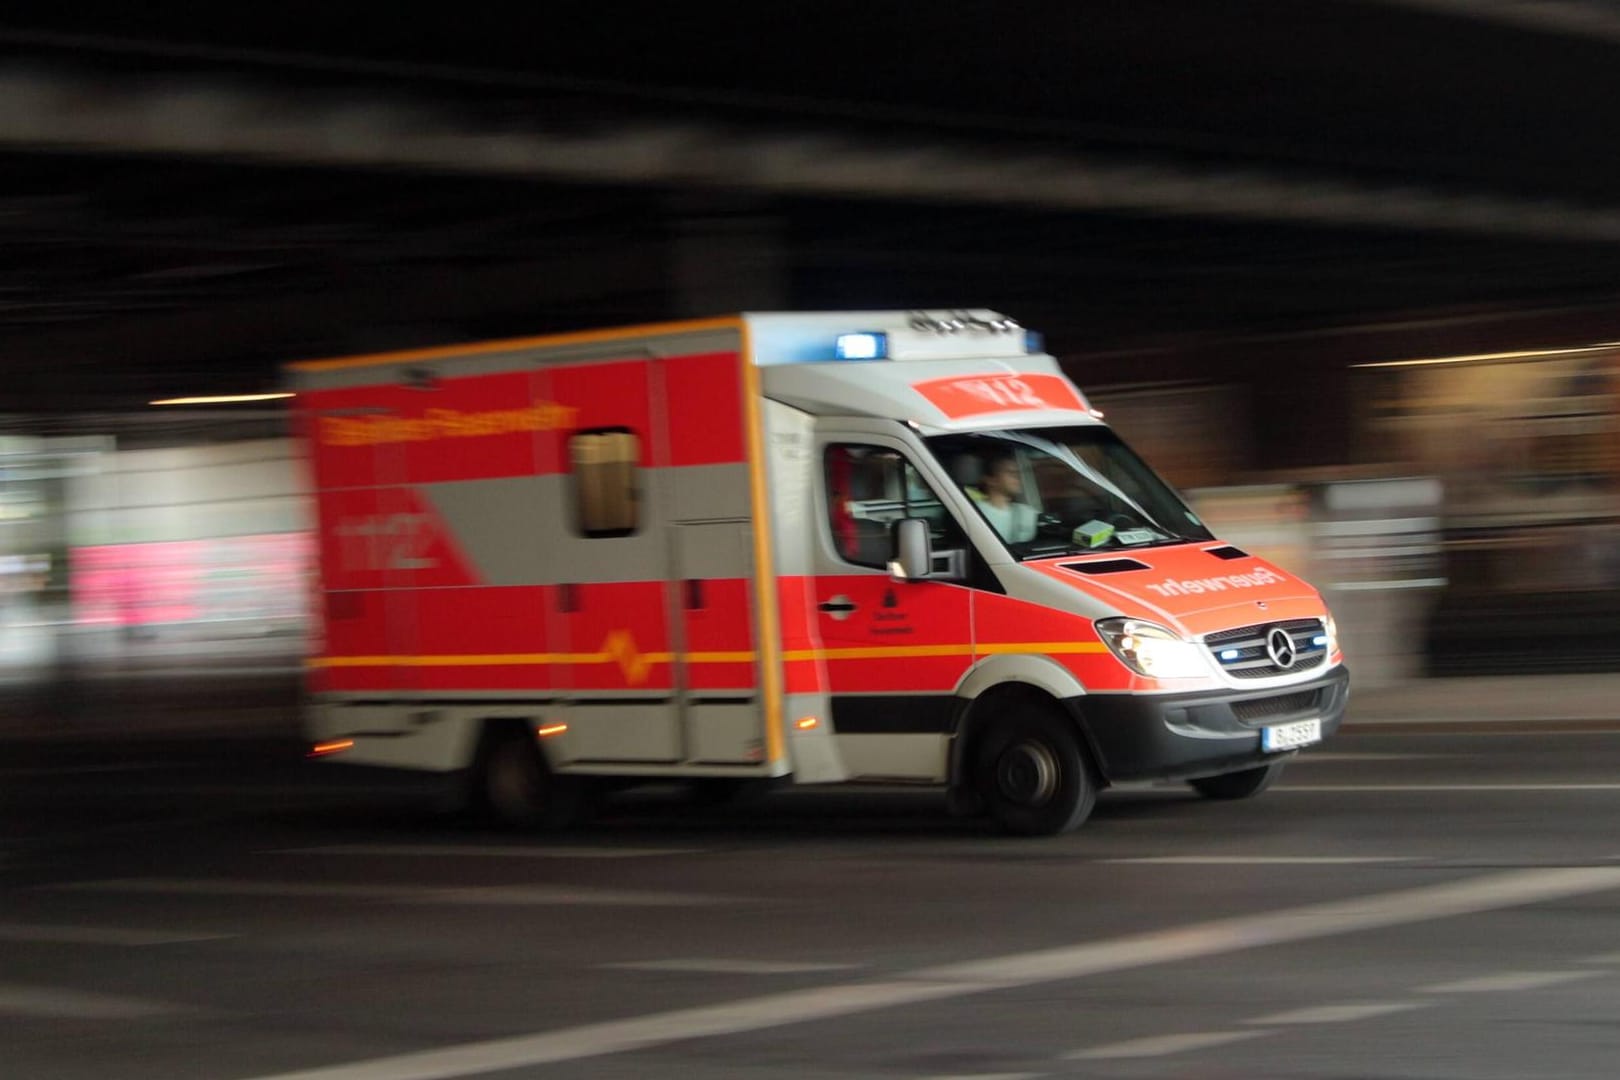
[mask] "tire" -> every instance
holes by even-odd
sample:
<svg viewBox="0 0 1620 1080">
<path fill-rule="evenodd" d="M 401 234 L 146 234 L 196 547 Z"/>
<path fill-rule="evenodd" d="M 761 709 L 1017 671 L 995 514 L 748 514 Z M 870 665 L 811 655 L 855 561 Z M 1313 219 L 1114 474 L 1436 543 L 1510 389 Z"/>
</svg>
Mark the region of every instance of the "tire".
<svg viewBox="0 0 1620 1080">
<path fill-rule="evenodd" d="M 1055 835 L 1075 829 L 1088 817 L 1094 805 L 1100 784 L 1072 720 L 1047 703 L 1009 702 L 1005 714 L 994 717 L 975 751 L 975 784 L 991 817 L 1007 833 L 1029 836 Z"/>
<path fill-rule="evenodd" d="M 1188 782 L 1199 794 L 1207 798 L 1219 800 L 1236 800 L 1254 797 L 1269 787 L 1282 772 L 1285 762 L 1277 761 L 1260 767 L 1214 776 L 1195 779 Z"/>
<path fill-rule="evenodd" d="M 551 773 L 530 736 L 520 730 L 494 734 L 478 771 L 478 804 L 488 821 L 502 827 L 557 831 L 578 823 L 589 816 L 591 789 L 582 778 Z"/>
</svg>

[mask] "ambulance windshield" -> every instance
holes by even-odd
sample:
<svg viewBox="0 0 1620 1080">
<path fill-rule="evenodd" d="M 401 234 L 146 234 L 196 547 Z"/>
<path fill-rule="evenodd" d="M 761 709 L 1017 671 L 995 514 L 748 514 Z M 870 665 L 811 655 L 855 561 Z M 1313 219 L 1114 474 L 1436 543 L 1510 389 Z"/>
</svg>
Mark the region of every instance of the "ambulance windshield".
<svg viewBox="0 0 1620 1080">
<path fill-rule="evenodd" d="M 1015 557 L 1025 559 L 1211 540 L 1213 536 L 1181 498 L 1108 428 L 1098 426 L 985 431 L 928 438 L 930 449 Z"/>
</svg>

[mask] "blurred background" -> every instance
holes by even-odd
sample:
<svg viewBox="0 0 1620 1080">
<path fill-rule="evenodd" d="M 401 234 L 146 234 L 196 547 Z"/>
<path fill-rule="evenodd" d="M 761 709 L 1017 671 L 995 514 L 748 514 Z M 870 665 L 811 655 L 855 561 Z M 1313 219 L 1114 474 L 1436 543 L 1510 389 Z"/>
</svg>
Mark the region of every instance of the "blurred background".
<svg viewBox="0 0 1620 1080">
<path fill-rule="evenodd" d="M 1620 7 L 1483 0 L 1099 1 L 1079 4 L 807 4 L 740 10 L 686 3 L 629 19 L 610 5 L 553 2 L 523 16 L 479 9 L 399 21 L 329 5 L 89 15 L 9 12 L 0 21 L 0 673 L 9 730 L 75 731 L 108 722 L 104 702 L 163 687 L 167 724 L 224 722 L 276 722 L 296 695 L 312 552 L 302 470 L 278 401 L 153 406 L 162 399 L 275 393 L 284 361 L 749 310 L 994 307 L 1035 328 L 1118 430 L 1196 504 L 1221 535 L 1312 579 L 1338 612 L 1359 688 L 1394 687 L 1439 676 L 1601 673 L 1620 669 L 1620 306 L 1620 146 L 1611 136 L 1620 77 Z"/>
</svg>

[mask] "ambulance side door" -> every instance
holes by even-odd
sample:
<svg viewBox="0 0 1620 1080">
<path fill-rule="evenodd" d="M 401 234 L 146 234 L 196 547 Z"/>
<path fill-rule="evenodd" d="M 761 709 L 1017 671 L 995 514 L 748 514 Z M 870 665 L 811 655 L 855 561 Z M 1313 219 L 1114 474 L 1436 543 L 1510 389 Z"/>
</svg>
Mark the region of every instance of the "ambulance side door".
<svg viewBox="0 0 1620 1080">
<path fill-rule="evenodd" d="M 834 733 L 849 773 L 854 777 L 941 780 L 946 775 L 948 743 L 959 703 L 953 692 L 973 662 L 972 593 L 965 582 L 936 579 L 897 582 L 888 572 L 894 523 L 907 516 L 928 519 L 935 551 L 966 550 L 967 542 L 956 519 L 902 442 L 876 434 L 823 430 L 816 441 L 821 475 L 814 597 Z"/>
</svg>

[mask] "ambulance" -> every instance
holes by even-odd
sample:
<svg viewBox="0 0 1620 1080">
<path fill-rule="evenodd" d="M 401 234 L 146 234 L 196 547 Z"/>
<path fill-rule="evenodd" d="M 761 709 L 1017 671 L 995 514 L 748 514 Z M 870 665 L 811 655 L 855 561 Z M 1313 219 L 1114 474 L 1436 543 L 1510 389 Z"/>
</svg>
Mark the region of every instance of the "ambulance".
<svg viewBox="0 0 1620 1080">
<path fill-rule="evenodd" d="M 1122 782 L 1177 781 L 1214 800 L 1259 794 L 1297 752 L 1335 733 L 1345 711 L 1349 682 L 1330 611 L 1307 582 L 1215 537 L 1200 517 L 1111 430 L 1030 329 L 992 310 L 759 314 L 290 364 L 295 412 L 312 477 L 319 538 L 318 642 L 308 660 L 306 720 L 312 757 L 434 775 L 505 822 L 560 828 L 590 812 L 605 791 L 675 781 L 714 796 L 781 784 L 936 784 L 957 813 L 983 813 L 1011 834 L 1061 834 L 1085 821 L 1100 790 Z"/>
</svg>

